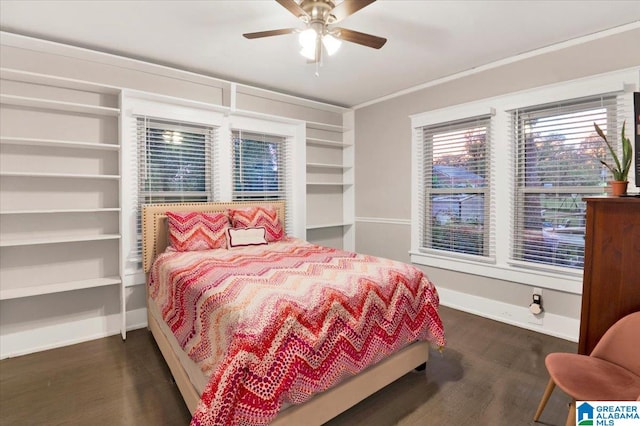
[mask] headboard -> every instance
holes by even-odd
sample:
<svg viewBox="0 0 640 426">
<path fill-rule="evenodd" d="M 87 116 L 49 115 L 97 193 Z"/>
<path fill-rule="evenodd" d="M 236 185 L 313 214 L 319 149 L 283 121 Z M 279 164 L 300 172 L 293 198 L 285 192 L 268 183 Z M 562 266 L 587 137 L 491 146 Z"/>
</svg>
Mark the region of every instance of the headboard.
<svg viewBox="0 0 640 426">
<path fill-rule="evenodd" d="M 148 273 L 156 256 L 164 251 L 169 243 L 168 238 L 166 214 L 167 211 L 183 212 L 193 212 L 193 211 L 210 213 L 223 212 L 229 208 L 243 208 L 261 205 L 270 205 L 276 208 L 281 224 L 285 225 L 285 201 L 248 201 L 246 202 L 226 202 L 204 203 L 174 203 L 154 204 L 144 205 L 142 209 L 142 244 L 143 266 L 145 273 Z"/>
</svg>

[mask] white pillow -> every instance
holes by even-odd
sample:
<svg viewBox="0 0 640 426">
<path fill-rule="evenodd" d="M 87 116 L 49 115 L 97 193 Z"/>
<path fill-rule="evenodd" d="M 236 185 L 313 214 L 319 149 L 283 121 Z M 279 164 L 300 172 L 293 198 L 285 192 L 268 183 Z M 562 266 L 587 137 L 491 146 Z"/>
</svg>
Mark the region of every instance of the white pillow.
<svg viewBox="0 0 640 426">
<path fill-rule="evenodd" d="M 256 245 L 263 245 L 267 244 L 266 237 L 266 231 L 265 227 L 250 227 L 248 228 L 228 228 L 227 233 L 229 247 L 236 247 Z"/>
</svg>

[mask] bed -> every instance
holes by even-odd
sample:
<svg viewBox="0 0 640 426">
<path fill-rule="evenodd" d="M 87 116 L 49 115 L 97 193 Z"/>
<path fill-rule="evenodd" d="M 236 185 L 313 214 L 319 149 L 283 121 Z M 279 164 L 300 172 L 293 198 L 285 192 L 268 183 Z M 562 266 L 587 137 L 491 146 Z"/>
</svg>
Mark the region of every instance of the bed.
<svg viewBox="0 0 640 426">
<path fill-rule="evenodd" d="M 361 255 L 325 248 L 287 237 L 267 245 L 242 247 L 227 250 L 221 249 L 206 251 L 206 255 L 199 253 L 173 253 L 168 241 L 167 214 L 192 212 L 217 213 L 264 205 L 256 202 L 235 202 L 231 203 L 177 203 L 148 205 L 143 207 L 142 221 L 143 227 L 143 265 L 147 278 L 147 300 L 148 326 L 160 350 L 168 365 L 189 410 L 193 415 L 192 425 L 230 423 L 263 424 L 266 413 L 254 414 L 247 408 L 255 398 L 254 394 L 247 395 L 246 389 L 224 388 L 228 376 L 235 377 L 241 374 L 251 374 L 251 379 L 259 373 L 247 373 L 247 367 L 241 365 L 234 369 L 230 367 L 242 353 L 243 359 L 247 358 L 246 352 L 255 357 L 246 347 L 233 352 L 238 345 L 231 341 L 219 355 L 224 358 L 198 358 L 201 347 L 207 348 L 208 352 L 216 352 L 215 348 L 210 348 L 212 341 L 204 341 L 190 346 L 184 334 L 179 333 L 185 319 L 175 320 L 176 313 L 168 314 L 167 303 L 159 303 L 161 292 L 182 301 L 188 297 L 174 297 L 173 293 L 179 293 L 178 286 L 161 286 L 160 271 L 175 271 L 177 267 L 191 272 L 191 267 L 201 267 L 209 273 L 224 276 L 226 280 L 240 280 L 235 277 L 222 274 L 218 271 L 225 268 L 210 265 L 226 265 L 227 271 L 236 269 L 236 262 L 249 263 L 247 259 L 257 259 L 265 265 L 261 271 L 274 269 L 279 279 L 290 281 L 295 272 L 293 263 L 297 267 L 308 259 L 315 259 L 312 269 L 323 267 L 325 259 L 338 265 L 347 264 L 358 264 L 365 258 Z M 413 290 L 417 295 L 420 291 L 420 320 L 429 325 L 419 332 L 421 338 L 406 336 L 410 327 L 404 323 L 397 333 L 410 340 L 386 355 L 383 349 L 378 350 L 362 349 L 363 357 L 374 363 L 365 368 L 360 365 L 337 366 L 344 356 L 340 355 L 330 363 L 327 372 L 328 378 L 317 377 L 317 381 L 328 387 L 319 392 L 311 386 L 309 378 L 321 371 L 320 366 L 302 378 L 282 379 L 280 383 L 296 382 L 298 387 L 285 394 L 293 403 L 281 405 L 272 401 L 271 413 L 267 423 L 276 425 L 319 424 L 324 423 L 427 361 L 429 341 L 441 347 L 445 342 L 441 321 L 437 313 L 438 299 L 435 287 L 414 267 L 412 273 L 421 275 L 419 287 Z M 194 323 L 185 329 L 189 339 L 196 335 L 214 336 L 218 339 L 227 335 L 195 324 L 198 318 L 193 318 Z M 285 223 L 285 203 L 279 202 L 268 202 L 269 207 L 275 209 L 281 222 Z M 276 259 L 289 259 L 282 253 L 294 253 L 303 259 L 281 267 Z M 237 404 L 243 408 L 233 409 L 240 413 L 231 418 L 219 413 L 229 411 L 229 404 Z M 224 398 L 233 393 L 229 389 L 238 393 L 237 402 L 218 402 L 215 398 Z M 284 361 L 272 363 L 269 368 L 276 371 L 285 370 Z M 241 339 L 246 334 L 243 328 L 233 335 Z M 408 265 L 395 262 L 394 267 L 413 268 Z M 254 385 L 260 394 L 260 385 L 273 390 L 268 384 Z M 305 358 L 312 359 L 310 354 L 300 354 L 299 358 Z M 275 321 L 281 314 L 276 312 L 272 314 Z M 286 329 L 284 321 L 277 330 Z M 385 350 L 401 342 L 388 344 Z M 230 360 L 229 353 L 234 353 L 237 357 Z M 344 364 L 354 364 L 354 360 L 347 360 Z M 339 267 L 330 273 L 341 273 Z M 338 303 L 327 309 L 334 311 Z M 258 365 L 256 361 L 251 364 L 254 369 Z M 253 342 L 254 336 L 244 342 Z M 175 276 L 185 275 L 176 271 Z M 378 258 L 366 257 L 367 261 Z M 238 303 L 233 299 L 227 303 Z M 193 317 L 204 317 L 201 313 Z M 408 299 L 404 294 L 400 299 Z M 405 288 L 397 284 L 396 288 Z M 216 298 L 210 295 L 208 300 Z M 415 323 L 419 319 L 416 313 Z M 187 350 L 194 359 L 187 355 Z M 211 359 L 218 360 L 212 364 Z M 272 309 L 263 307 L 259 309 Z M 379 259 L 386 262 L 392 261 Z"/>
</svg>

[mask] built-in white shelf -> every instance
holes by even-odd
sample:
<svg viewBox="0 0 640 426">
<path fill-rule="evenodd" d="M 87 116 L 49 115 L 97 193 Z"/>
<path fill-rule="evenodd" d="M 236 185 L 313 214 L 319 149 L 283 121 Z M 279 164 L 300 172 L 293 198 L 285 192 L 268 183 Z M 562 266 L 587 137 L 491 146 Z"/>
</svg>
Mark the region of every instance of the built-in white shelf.
<svg viewBox="0 0 640 426">
<path fill-rule="evenodd" d="M 324 123 L 307 121 L 306 123 L 306 127 L 309 128 L 319 130 L 323 130 L 332 132 L 336 132 L 340 133 L 345 132 L 349 129 L 347 129 L 340 125 L 336 125 Z"/>
<path fill-rule="evenodd" d="M 313 145 L 326 146 L 343 148 L 347 147 L 352 145 L 348 144 L 342 142 L 324 139 L 316 138 L 307 138 L 306 140 L 308 144 Z"/>
<path fill-rule="evenodd" d="M 349 169 L 352 167 L 351 166 L 336 164 L 314 163 L 307 162 L 307 168 L 311 168 L 330 169 L 337 169 L 342 170 Z"/>
<path fill-rule="evenodd" d="M 221 105 L 213 104 L 209 102 L 196 101 L 172 96 L 152 93 L 129 89 L 124 89 L 123 93 L 128 97 L 133 97 L 137 99 L 141 99 L 169 104 L 176 106 L 183 106 L 191 108 L 196 108 L 208 111 L 220 112 L 228 115 L 232 110 L 230 107 Z M 132 115 L 147 115 L 142 111 L 132 110 Z M 225 90 L 222 86 L 219 88 Z"/>
<path fill-rule="evenodd" d="M 120 239 L 120 234 L 93 234 L 91 235 L 72 235 L 66 236 L 44 237 L 21 238 L 1 240 L 0 243 L 0 247 L 8 247 L 25 246 L 49 244 L 54 244 L 76 242 L 98 241 L 105 240 L 111 240 Z"/>
<path fill-rule="evenodd" d="M 231 83 L 231 91 L 241 95 L 242 94 L 270 100 L 282 102 L 286 104 L 298 105 L 307 108 L 315 109 L 332 113 L 342 114 L 350 110 L 348 108 L 332 105 L 319 101 L 315 101 L 273 91 L 273 90 L 249 86 L 239 83 Z"/>
<path fill-rule="evenodd" d="M 120 88 L 113 86 L 90 82 L 74 79 L 43 74 L 3 67 L 0 70 L 0 79 L 10 80 L 43 85 L 86 91 L 97 93 L 114 94 L 120 93 Z"/>
<path fill-rule="evenodd" d="M 347 183 L 335 182 L 337 183 L 329 182 L 307 182 L 307 185 L 310 186 L 348 186 L 352 185 L 351 183 Z"/>
<path fill-rule="evenodd" d="M 0 172 L 0 176 L 9 177 L 41 178 L 68 178 L 95 179 L 99 179 L 116 180 L 120 179 L 120 175 L 87 174 L 80 174 L 58 173 L 44 173 L 22 172 L 6 172 L 2 171 L 4 172 Z"/>
<path fill-rule="evenodd" d="M 0 300 L 4 300 L 11 299 L 56 293 L 60 292 L 91 288 L 121 284 L 121 281 L 119 277 L 104 277 L 91 279 L 65 282 L 23 287 L 24 288 L 4 289 L 0 289 Z"/>
<path fill-rule="evenodd" d="M 122 87 L 47 74 L 46 66 L 39 73 L 4 67 L 0 67 L 1 88 L 0 99 L 3 108 L 14 108 L 11 114 L 18 118 L 10 131 L 1 131 L 0 148 L 23 154 L 18 162 L 8 161 L 0 171 L 3 195 L 10 199 L 15 192 L 20 203 L 0 205 L 0 216 L 3 226 L 0 232 L 0 254 L 3 258 L 2 269 L 7 268 L 7 279 L 0 284 L 0 299 L 12 303 L 12 299 L 111 286 L 120 292 L 120 330 L 124 340 L 126 333 L 126 306 L 120 229 L 122 225 L 120 187 L 122 168 L 119 123 Z M 84 273 L 70 276 L 61 265 L 46 266 L 59 259 L 58 253 L 63 253 L 70 263 L 81 263 Z M 84 130 L 86 119 L 98 119 L 102 131 L 95 134 L 95 139 Z M 35 271 L 48 271 L 44 282 L 20 278 L 30 273 L 32 263 Z M 54 197 L 62 190 L 68 203 L 49 205 L 44 200 Z M 48 126 L 51 117 L 49 113 L 53 113 L 67 124 L 64 129 Z M 78 228 L 75 223 L 93 223 L 92 217 L 109 227 Z M 39 161 L 46 161 L 50 155 L 53 162 L 46 168 L 38 167 Z M 43 127 L 37 135 L 33 133 L 32 126 Z M 99 160 L 100 166 L 90 167 L 91 160 Z M 92 259 L 97 261 L 85 262 L 85 253 Z M 21 259 L 25 256 L 31 259 L 26 265 Z M 75 157 L 79 159 L 78 167 L 73 166 Z M 32 230 L 29 224 L 37 224 L 37 230 Z M 96 195 L 103 201 L 95 202 Z M 27 160 L 31 156 L 36 162 Z M 40 113 L 31 115 L 32 110 Z"/>
<path fill-rule="evenodd" d="M 38 210 L 18 210 L 0 211 L 0 215 L 16 215 L 39 214 L 73 214 L 111 212 L 119 212 L 122 210 L 119 208 L 90 208 L 88 209 L 50 209 L 46 210 L 42 209 Z"/>
<path fill-rule="evenodd" d="M 311 204 L 314 208 L 325 204 L 332 205 L 341 212 L 332 213 L 332 220 L 336 222 L 324 223 L 328 217 L 320 212 L 312 212 L 308 218 L 312 222 L 306 226 L 307 236 L 310 241 L 322 244 L 329 242 L 332 246 L 353 249 L 352 236 L 354 232 L 352 225 L 353 219 L 350 207 L 353 202 L 353 170 L 354 166 L 353 155 L 353 136 L 349 131 L 353 121 L 350 115 L 343 115 L 342 122 L 348 127 L 323 123 L 307 122 L 307 135 L 306 142 L 308 155 L 306 164 L 307 178 L 307 194 Z"/>
<path fill-rule="evenodd" d="M 120 112 L 119 108 L 108 107 L 93 105 L 70 102 L 31 97 L 4 94 L 0 94 L 0 103 L 4 104 L 56 110 L 88 114 L 114 116 L 118 116 Z"/>
<path fill-rule="evenodd" d="M 320 229 L 331 228 L 349 226 L 353 225 L 353 223 L 330 223 L 328 224 L 309 225 L 305 227 L 308 230 Z"/>
<path fill-rule="evenodd" d="M 29 138 L 20 137 L 0 136 L 0 143 L 4 144 L 23 145 L 33 146 L 54 147 L 88 149 L 115 151 L 120 150 L 120 144 L 99 143 L 76 141 L 71 141 L 51 139 Z"/>
</svg>

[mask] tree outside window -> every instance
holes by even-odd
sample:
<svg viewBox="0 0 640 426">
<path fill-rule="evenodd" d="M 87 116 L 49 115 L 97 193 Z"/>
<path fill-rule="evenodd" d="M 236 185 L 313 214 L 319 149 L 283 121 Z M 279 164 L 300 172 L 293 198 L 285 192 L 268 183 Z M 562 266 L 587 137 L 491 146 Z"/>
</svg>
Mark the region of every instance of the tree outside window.
<svg viewBox="0 0 640 426">
<path fill-rule="evenodd" d="M 481 118 L 423 128 L 424 150 L 429 154 L 424 156 L 425 208 L 423 247 L 429 249 L 481 256 L 490 256 L 490 250 L 489 211 L 489 198 L 488 185 L 490 180 L 488 164 L 488 138 L 489 118 Z"/>
<path fill-rule="evenodd" d="M 281 137 L 249 133 L 249 132 L 234 131 L 232 136 L 233 146 L 233 200 L 284 199 L 285 195 L 285 139 Z"/>
<path fill-rule="evenodd" d="M 558 105 L 532 108 L 514 113 L 514 126 L 517 146 L 515 224 L 513 255 L 516 260 L 573 268 L 582 268 L 584 263 L 585 203 L 582 198 L 589 195 L 601 194 L 606 183 L 606 171 L 599 162 L 599 158 L 606 158 L 606 150 L 593 128 L 594 121 L 605 128 L 612 112 L 603 104 L 601 99 Z"/>
</svg>

